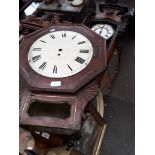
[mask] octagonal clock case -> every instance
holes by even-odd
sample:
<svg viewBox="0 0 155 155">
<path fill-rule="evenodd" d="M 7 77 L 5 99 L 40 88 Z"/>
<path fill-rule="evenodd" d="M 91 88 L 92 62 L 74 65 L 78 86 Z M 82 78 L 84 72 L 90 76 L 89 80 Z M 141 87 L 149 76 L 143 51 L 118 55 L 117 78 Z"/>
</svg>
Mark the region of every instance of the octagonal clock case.
<svg viewBox="0 0 155 155">
<path fill-rule="evenodd" d="M 34 90 L 54 92 L 67 92 L 74 93 L 86 84 L 97 76 L 104 71 L 106 64 L 106 41 L 95 33 L 85 26 L 80 24 L 67 24 L 61 25 L 53 25 L 47 28 L 44 28 L 29 35 L 25 37 L 20 45 L 20 52 L 19 56 L 20 62 L 20 73 L 32 91 Z"/>
</svg>

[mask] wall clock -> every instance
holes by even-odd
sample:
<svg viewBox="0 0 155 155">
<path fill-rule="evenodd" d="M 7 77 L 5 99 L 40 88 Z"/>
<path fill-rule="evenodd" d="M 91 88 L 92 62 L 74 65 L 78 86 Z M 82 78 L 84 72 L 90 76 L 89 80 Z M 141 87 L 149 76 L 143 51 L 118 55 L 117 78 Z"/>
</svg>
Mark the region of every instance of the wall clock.
<svg viewBox="0 0 155 155">
<path fill-rule="evenodd" d="M 98 91 L 98 80 L 100 76 L 104 71 L 106 66 L 106 47 L 105 40 L 103 39 L 84 25 L 74 24 L 67 24 L 60 25 L 56 24 L 56 25 L 41 29 L 41 30 L 30 34 L 23 39 L 20 45 L 20 74 L 28 90 L 24 92 L 20 104 L 20 124 L 23 126 L 31 126 L 38 127 L 38 130 L 66 134 L 70 135 L 80 130 L 82 115 L 89 101 L 97 95 Z M 42 115 L 35 115 L 30 109 L 30 107 L 38 107 L 36 105 L 42 105 L 47 108 L 49 104 L 53 105 L 53 109 L 57 106 L 64 110 L 66 109 L 67 113 L 63 118 L 55 114 L 56 110 L 54 112 L 52 116 L 46 115 L 42 109 L 36 112 Z M 59 110 L 57 114 L 61 114 Z"/>
<path fill-rule="evenodd" d="M 112 83 L 112 82 L 115 78 L 116 77 L 120 67 L 121 55 L 121 49 L 120 38 L 121 36 L 125 31 L 126 30 L 129 18 L 132 16 L 131 13 L 128 13 L 128 8 L 125 6 L 120 5 L 106 4 L 102 2 L 100 4 L 99 2 L 98 8 L 99 12 L 96 11 L 96 15 L 92 16 L 89 19 L 85 20 L 84 24 L 86 24 L 90 29 L 98 34 L 104 39 L 106 39 L 107 51 L 107 64 L 108 64 L 105 72 L 100 81 L 100 87 L 102 90 L 106 90 Z M 103 30 L 104 26 L 109 28 L 109 31 L 104 29 Z M 109 32 L 110 34 L 107 33 Z"/>
<path fill-rule="evenodd" d="M 97 25 L 93 25 L 91 28 L 91 29 L 102 37 L 107 40 L 108 39 L 112 37 L 114 33 L 114 30 L 112 26 L 108 24 L 95 24 Z"/>
<path fill-rule="evenodd" d="M 20 72 L 22 76 L 26 82 L 29 86 L 31 90 L 47 91 L 54 92 L 69 92 L 73 93 L 75 92 L 101 73 L 104 71 L 106 64 L 106 45 L 104 40 L 84 25 L 75 25 L 73 24 L 69 25 L 63 24 L 65 25 L 57 25 L 44 28 L 39 31 L 35 32 L 24 38 L 20 45 Z"/>
</svg>

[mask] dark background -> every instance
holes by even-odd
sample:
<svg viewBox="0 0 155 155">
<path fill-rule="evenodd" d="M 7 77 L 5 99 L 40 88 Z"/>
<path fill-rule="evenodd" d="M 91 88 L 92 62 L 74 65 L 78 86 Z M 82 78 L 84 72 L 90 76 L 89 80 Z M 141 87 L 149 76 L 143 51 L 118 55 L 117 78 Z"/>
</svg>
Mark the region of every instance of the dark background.
<svg viewBox="0 0 155 155">
<path fill-rule="evenodd" d="M 107 128 L 101 149 L 101 151 L 100 155 L 135 155 L 135 29 L 134 20 L 135 19 L 131 20 L 129 25 L 127 31 L 121 40 L 121 44 L 123 45 L 123 49 L 121 59 L 121 63 L 120 70 L 118 74 L 111 87 L 111 88 L 110 92 L 106 95 L 104 96 L 105 106 L 105 119 L 108 125 Z M 134 8 L 134 0 L 119 0 L 118 3 L 127 5 L 130 8 Z M 110 2 L 110 0 L 107 1 Z"/>
</svg>

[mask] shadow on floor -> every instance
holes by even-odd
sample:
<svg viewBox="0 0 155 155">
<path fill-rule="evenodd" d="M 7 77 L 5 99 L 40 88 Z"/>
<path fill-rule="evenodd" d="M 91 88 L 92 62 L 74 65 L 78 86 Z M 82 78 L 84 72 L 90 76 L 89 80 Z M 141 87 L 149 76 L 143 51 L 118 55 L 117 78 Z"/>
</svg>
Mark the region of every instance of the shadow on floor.
<svg viewBox="0 0 155 155">
<path fill-rule="evenodd" d="M 108 125 L 101 149 L 101 151 L 100 155 L 134 155 L 135 153 L 135 96 L 135 49 L 134 22 L 135 21 L 132 21 L 128 28 L 127 33 L 123 36 L 122 40 L 123 48 L 121 59 L 121 65 L 120 70 L 117 77 L 113 83 L 111 89 L 110 93 L 104 97 L 105 103 L 106 104 L 105 111 L 105 121 L 106 119 Z"/>
</svg>

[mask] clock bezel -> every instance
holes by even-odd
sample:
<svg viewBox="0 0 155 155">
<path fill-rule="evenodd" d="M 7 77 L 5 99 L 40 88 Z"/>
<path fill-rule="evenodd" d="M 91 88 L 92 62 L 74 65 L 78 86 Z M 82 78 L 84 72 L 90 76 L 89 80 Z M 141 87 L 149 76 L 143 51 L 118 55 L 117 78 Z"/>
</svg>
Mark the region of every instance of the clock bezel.
<svg viewBox="0 0 155 155">
<path fill-rule="evenodd" d="M 99 25 L 108 25 L 110 28 L 111 26 L 111 28 L 113 32 L 114 33 L 109 37 L 107 39 L 100 35 L 101 37 L 107 40 L 110 40 L 108 39 L 112 38 L 113 34 L 114 35 L 115 31 L 115 30 L 111 24 L 101 23 L 97 23 L 99 24 L 94 24 L 94 25 L 90 27 L 93 32 L 95 30 L 92 30 L 93 27 Z M 99 35 L 98 32 L 97 34 Z"/>
<path fill-rule="evenodd" d="M 106 40 L 105 40 L 92 31 L 92 30 L 85 26 L 81 24 L 57 24 L 53 25 L 48 27 L 49 28 L 44 28 L 29 35 L 25 37 L 22 41 L 20 45 L 20 52 L 19 56 L 20 70 L 21 75 L 23 76 L 28 85 L 32 91 L 35 90 L 39 91 L 62 92 L 68 92 L 73 93 L 75 92 L 101 73 L 105 70 L 106 64 Z M 29 51 L 30 48 L 34 42 L 35 41 L 42 36 L 50 32 L 51 29 L 55 29 L 55 31 L 60 31 L 64 30 L 73 31 L 77 32 L 85 36 L 91 43 L 93 47 L 93 56 L 91 61 L 90 62 L 83 70 L 76 74 L 68 77 L 62 78 L 51 78 L 43 76 L 35 72 L 30 66 L 27 59 L 27 55 Z M 53 87 L 49 84 L 53 81 L 61 81 L 62 86 Z"/>
</svg>

